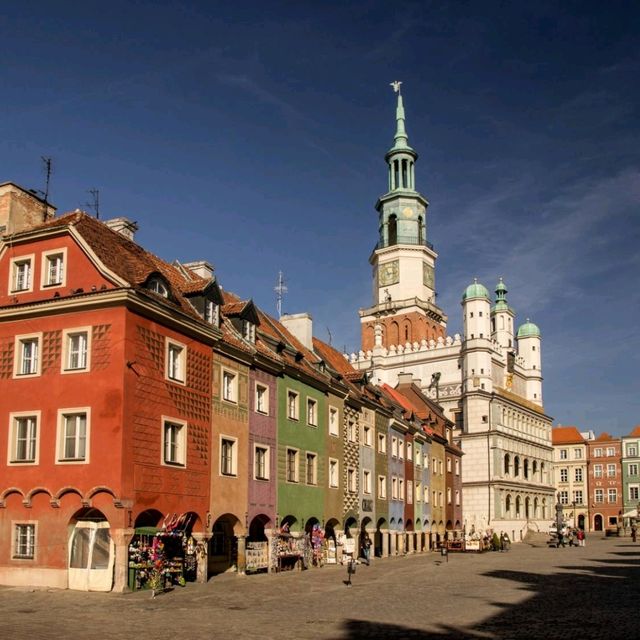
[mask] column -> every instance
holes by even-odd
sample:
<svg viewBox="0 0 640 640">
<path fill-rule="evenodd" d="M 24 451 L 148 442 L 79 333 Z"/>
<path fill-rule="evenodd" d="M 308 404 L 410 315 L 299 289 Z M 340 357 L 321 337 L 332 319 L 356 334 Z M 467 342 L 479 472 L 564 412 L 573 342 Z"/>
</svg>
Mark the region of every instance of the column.
<svg viewBox="0 0 640 640">
<path fill-rule="evenodd" d="M 381 529 L 382 543 L 382 549 L 381 554 L 382 558 L 389 558 L 389 529 Z"/>
<path fill-rule="evenodd" d="M 206 583 L 208 579 L 208 539 L 206 533 L 193 533 L 192 535 L 196 543 L 196 557 L 197 565 L 196 582 L 201 583 Z"/>
<path fill-rule="evenodd" d="M 113 529 L 111 532 L 115 547 L 114 578 L 113 591 L 121 593 L 129 590 L 128 583 L 128 550 L 129 544 L 134 533 L 134 529 Z"/>
<path fill-rule="evenodd" d="M 267 544 L 268 562 L 267 573 L 272 573 L 270 572 L 275 571 L 275 567 L 272 566 L 271 560 L 275 555 L 273 546 L 276 544 L 275 537 L 275 533 L 273 529 L 265 529 L 264 532 L 267 539 Z"/>
<path fill-rule="evenodd" d="M 241 575 L 245 575 L 246 562 L 246 558 L 245 549 L 246 536 L 240 534 L 237 538 L 237 572 Z"/>
<path fill-rule="evenodd" d="M 397 532 L 391 530 L 390 535 L 390 548 L 389 553 L 392 557 L 393 556 L 397 555 Z"/>
</svg>

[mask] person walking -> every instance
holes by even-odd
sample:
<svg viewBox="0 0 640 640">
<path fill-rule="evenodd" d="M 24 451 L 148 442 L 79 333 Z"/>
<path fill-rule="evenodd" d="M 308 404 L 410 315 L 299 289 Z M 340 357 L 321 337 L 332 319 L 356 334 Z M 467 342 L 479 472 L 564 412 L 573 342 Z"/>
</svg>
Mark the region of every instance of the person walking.
<svg viewBox="0 0 640 640">
<path fill-rule="evenodd" d="M 635 522 L 634 522 L 631 527 L 631 532 L 632 542 L 634 542 L 635 544 L 637 537 L 637 526 Z"/>
<path fill-rule="evenodd" d="M 371 540 L 367 531 L 364 531 L 361 535 L 361 552 L 365 562 L 369 566 L 370 564 L 370 556 Z"/>
<path fill-rule="evenodd" d="M 577 537 L 579 547 L 584 547 L 584 539 L 585 537 L 584 530 L 580 528 L 580 529 L 577 530 L 576 538 Z"/>
</svg>

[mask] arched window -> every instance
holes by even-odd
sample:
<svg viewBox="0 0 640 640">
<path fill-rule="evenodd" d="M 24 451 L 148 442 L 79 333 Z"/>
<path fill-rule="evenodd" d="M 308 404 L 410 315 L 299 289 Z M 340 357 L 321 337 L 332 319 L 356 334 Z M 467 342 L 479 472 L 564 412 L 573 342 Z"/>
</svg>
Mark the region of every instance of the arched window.
<svg viewBox="0 0 640 640">
<path fill-rule="evenodd" d="M 393 245 L 397 244 L 397 216 L 394 214 L 389 217 L 388 228 L 388 244 Z"/>
<path fill-rule="evenodd" d="M 520 473 L 520 460 L 518 456 L 517 455 L 514 459 L 514 477 L 518 477 Z"/>
<path fill-rule="evenodd" d="M 530 499 L 528 496 L 525 500 L 525 516 L 528 520 L 530 517 Z"/>
<path fill-rule="evenodd" d="M 523 470 L 524 474 L 524 478 L 527 479 L 529 478 L 529 463 L 528 459 L 525 459 L 524 461 Z"/>
<path fill-rule="evenodd" d="M 504 459 L 504 473 L 505 475 L 509 475 L 510 469 L 510 456 L 509 454 L 505 454 Z"/>
<path fill-rule="evenodd" d="M 418 216 L 418 244 L 423 244 L 424 242 L 424 235 L 423 220 L 422 216 Z"/>
<path fill-rule="evenodd" d="M 152 291 L 166 298 L 169 296 L 169 291 L 167 286 L 161 278 L 157 277 L 154 277 L 149 280 L 147 288 Z"/>
<path fill-rule="evenodd" d="M 511 510 L 511 496 L 509 495 L 506 496 L 505 506 L 505 510 L 507 514 L 510 514 Z"/>
<path fill-rule="evenodd" d="M 519 518 L 521 513 L 521 500 L 520 496 L 516 496 L 515 507 L 515 514 L 516 518 Z"/>
<path fill-rule="evenodd" d="M 538 469 L 537 466 L 537 462 L 535 459 L 532 464 L 532 477 L 534 480 Z"/>
</svg>

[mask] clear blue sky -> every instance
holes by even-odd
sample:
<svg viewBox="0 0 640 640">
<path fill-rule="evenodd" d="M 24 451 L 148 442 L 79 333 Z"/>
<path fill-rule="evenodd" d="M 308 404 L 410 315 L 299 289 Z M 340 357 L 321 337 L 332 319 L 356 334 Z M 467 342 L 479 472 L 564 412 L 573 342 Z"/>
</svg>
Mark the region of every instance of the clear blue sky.
<svg viewBox="0 0 640 640">
<path fill-rule="evenodd" d="M 311 311 L 317 335 L 326 340 L 328 327 L 336 347 L 359 347 L 358 308 L 371 303 L 369 255 L 377 237 L 376 199 L 386 188 L 384 154 L 393 141 L 394 97 L 388 82 L 402 79 L 411 145 L 421 154 L 417 169 L 418 187 L 429 200 L 429 238 L 440 255 L 436 274 L 439 302 L 450 317 L 450 333 L 460 330 L 460 294 L 474 276 L 491 289 L 503 275 L 520 323 L 530 317 L 542 329 L 545 407 L 557 422 L 623 434 L 640 422 L 639 254 L 640 228 L 640 10 L 637 2 L 271 2 L 138 2 L 6 2 L 0 18 L 0 179 L 38 188 L 43 186 L 42 154 L 54 158 L 51 199 L 62 212 L 87 205 L 90 187 L 100 188 L 102 218 L 125 215 L 140 223 L 139 242 L 167 260 L 211 260 L 223 285 L 275 314 L 274 284 L 281 268 L 290 288 L 283 307 L 287 312 Z"/>
</svg>

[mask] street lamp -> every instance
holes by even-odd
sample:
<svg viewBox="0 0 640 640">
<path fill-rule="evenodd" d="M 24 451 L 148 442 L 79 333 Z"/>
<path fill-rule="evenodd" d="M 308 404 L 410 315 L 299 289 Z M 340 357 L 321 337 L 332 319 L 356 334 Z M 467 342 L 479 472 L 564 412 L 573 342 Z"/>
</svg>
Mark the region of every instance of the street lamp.
<svg viewBox="0 0 640 640">
<path fill-rule="evenodd" d="M 577 527 L 577 522 L 576 507 L 576 503 L 575 498 L 572 503 L 572 507 L 573 511 L 572 510 L 573 520 L 573 528 L 576 529 Z"/>
</svg>

